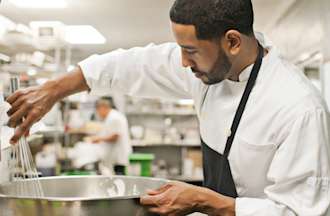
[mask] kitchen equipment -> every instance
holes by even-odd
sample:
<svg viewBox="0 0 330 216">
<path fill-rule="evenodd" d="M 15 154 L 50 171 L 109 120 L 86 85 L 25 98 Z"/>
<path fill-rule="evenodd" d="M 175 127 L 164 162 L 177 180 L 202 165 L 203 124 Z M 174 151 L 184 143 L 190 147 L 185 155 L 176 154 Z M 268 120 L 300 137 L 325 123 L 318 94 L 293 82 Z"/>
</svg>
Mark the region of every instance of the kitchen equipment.
<svg viewBox="0 0 330 216">
<path fill-rule="evenodd" d="M 30 148 L 25 136 L 23 136 L 19 139 L 17 144 L 12 146 L 12 163 L 10 163 L 9 169 L 11 173 L 11 180 L 14 182 L 18 181 L 14 185 L 16 186 L 15 195 L 20 196 L 24 196 L 28 195 L 32 197 L 43 197 L 43 191 L 40 183 L 38 179 L 38 173 L 35 165 L 33 159 Z M 15 77 L 10 80 L 11 93 L 13 93 L 19 89 L 19 78 Z M 28 179 L 34 179 L 28 183 L 25 180 Z"/>
<path fill-rule="evenodd" d="M 0 152 L 1 153 L 0 166 L 0 185 L 6 182 L 9 182 L 10 180 L 10 174 L 9 165 L 12 160 L 11 159 L 11 147 L 5 147 L 7 148 L 2 148 Z"/>
<path fill-rule="evenodd" d="M 152 178 L 138 177 L 116 176 L 109 177 L 105 176 L 64 176 L 62 177 L 48 177 L 40 178 L 40 182 L 44 190 L 44 197 L 40 198 L 26 197 L 18 197 L 14 195 L 17 187 L 11 184 L 0 186 L 0 216 L 33 216 L 38 215 L 61 216 L 112 216 L 135 216 L 152 215 L 145 210 L 139 203 L 139 199 L 140 195 L 145 194 L 147 189 L 156 189 L 168 181 Z M 36 180 L 26 180 L 27 183 L 31 183 Z M 19 184 L 18 181 L 13 184 Z"/>
<path fill-rule="evenodd" d="M 25 138 L 21 138 L 16 145 L 12 146 L 13 166 L 10 166 L 11 180 L 15 183 L 16 189 L 16 196 L 26 196 L 28 195 L 32 197 L 43 197 L 43 190 L 38 178 L 39 178 L 37 170 L 33 160 L 29 145 Z M 27 182 L 28 179 L 32 179 L 34 181 Z"/>
<path fill-rule="evenodd" d="M 134 140 L 142 140 L 144 137 L 144 135 L 145 131 L 144 133 L 145 128 L 143 126 L 139 125 L 132 125 L 130 128 L 131 135 Z"/>
</svg>

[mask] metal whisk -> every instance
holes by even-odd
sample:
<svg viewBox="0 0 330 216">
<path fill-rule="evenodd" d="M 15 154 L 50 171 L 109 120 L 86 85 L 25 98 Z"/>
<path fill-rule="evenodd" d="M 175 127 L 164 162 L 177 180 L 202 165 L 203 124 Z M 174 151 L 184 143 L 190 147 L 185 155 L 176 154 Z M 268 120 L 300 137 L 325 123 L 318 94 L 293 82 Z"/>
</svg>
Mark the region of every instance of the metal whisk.
<svg viewBox="0 0 330 216">
<path fill-rule="evenodd" d="M 12 146 L 12 161 L 10 162 L 11 180 L 15 182 L 16 188 L 16 196 L 29 197 L 37 198 L 39 197 L 43 197 L 43 191 L 41 183 L 40 184 L 38 173 L 31 153 L 30 148 L 25 136 L 22 136 L 19 140 L 17 144 Z M 16 76 L 15 78 L 11 78 L 11 92 L 13 93 L 19 89 L 19 80 Z"/>
</svg>

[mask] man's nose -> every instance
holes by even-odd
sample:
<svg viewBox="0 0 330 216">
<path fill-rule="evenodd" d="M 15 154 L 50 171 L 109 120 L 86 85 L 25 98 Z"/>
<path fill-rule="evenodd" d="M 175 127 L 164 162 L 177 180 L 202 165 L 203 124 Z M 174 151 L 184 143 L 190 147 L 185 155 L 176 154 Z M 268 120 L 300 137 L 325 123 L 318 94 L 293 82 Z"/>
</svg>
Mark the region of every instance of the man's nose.
<svg viewBox="0 0 330 216">
<path fill-rule="evenodd" d="M 182 66 L 185 67 L 194 67 L 194 62 L 189 58 L 188 58 L 187 54 L 184 53 L 186 52 L 182 52 Z"/>
</svg>

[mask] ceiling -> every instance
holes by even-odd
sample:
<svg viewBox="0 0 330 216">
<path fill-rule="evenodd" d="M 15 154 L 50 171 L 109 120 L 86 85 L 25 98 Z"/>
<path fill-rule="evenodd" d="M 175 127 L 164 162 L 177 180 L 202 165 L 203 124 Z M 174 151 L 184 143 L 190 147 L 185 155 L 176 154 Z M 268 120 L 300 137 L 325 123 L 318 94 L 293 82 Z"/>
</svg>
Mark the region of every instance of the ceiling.
<svg viewBox="0 0 330 216">
<path fill-rule="evenodd" d="M 103 53 L 118 48 L 126 48 L 145 45 L 151 42 L 158 43 L 169 41 L 174 41 L 170 29 L 168 12 L 173 0 L 141 0 L 137 1 L 129 0 L 67 0 L 70 7 L 63 9 L 19 9 L 9 3 L 8 0 L 3 0 L 0 7 L 0 14 L 6 16 L 16 22 L 27 24 L 31 21 L 38 21 L 45 20 L 50 21 L 57 20 L 69 25 L 89 24 L 93 26 L 101 32 L 107 39 L 107 43 L 103 45 L 86 45 L 74 46 L 73 56 L 74 60 L 80 60 L 94 53 Z M 252 0 L 255 8 L 255 26 L 256 30 L 264 32 L 269 36 L 285 55 L 292 60 L 297 60 L 302 53 L 307 52 L 314 52 L 320 50 L 321 44 L 320 42 L 323 34 L 320 18 L 321 10 L 321 2 L 328 2 L 325 0 Z"/>
</svg>

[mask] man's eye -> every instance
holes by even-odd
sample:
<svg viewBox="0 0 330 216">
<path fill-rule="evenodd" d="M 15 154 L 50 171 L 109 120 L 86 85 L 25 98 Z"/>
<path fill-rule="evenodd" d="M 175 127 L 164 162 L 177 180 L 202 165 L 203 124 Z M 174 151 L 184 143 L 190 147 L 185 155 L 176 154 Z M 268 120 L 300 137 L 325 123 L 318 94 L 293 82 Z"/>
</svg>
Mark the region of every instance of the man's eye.
<svg viewBox="0 0 330 216">
<path fill-rule="evenodd" d="M 198 52 L 196 51 L 188 51 L 186 52 L 190 55 L 196 54 Z"/>
</svg>

